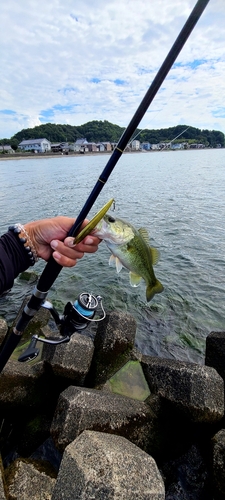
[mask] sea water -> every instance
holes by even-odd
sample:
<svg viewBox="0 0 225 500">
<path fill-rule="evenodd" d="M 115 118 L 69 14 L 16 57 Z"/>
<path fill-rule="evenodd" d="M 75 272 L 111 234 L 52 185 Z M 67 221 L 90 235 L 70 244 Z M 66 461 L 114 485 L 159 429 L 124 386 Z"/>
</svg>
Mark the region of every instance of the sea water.
<svg viewBox="0 0 225 500">
<path fill-rule="evenodd" d="M 138 288 L 130 287 L 128 270 L 124 269 L 118 274 L 108 264 L 110 253 L 103 241 L 97 253 L 85 256 L 73 269 L 63 269 L 48 294 L 48 300 L 52 301 L 61 314 L 67 301 L 74 301 L 81 292 L 91 292 L 95 295 L 102 295 L 105 311 L 119 310 L 131 313 L 137 320 L 136 344 L 141 353 L 200 363 L 204 362 L 206 336 L 212 331 L 225 330 L 225 223 L 225 149 L 133 153 L 122 156 L 101 192 L 89 215 L 90 219 L 111 197 L 116 199 L 116 208 L 113 215 L 127 220 L 137 227 L 145 227 L 149 232 L 150 244 L 160 250 L 160 259 L 155 269 L 156 276 L 164 286 L 164 292 L 155 296 L 150 303 L 146 302 L 144 280 Z M 6 232 L 9 225 L 18 222 L 23 223 L 36 219 L 64 215 L 75 217 L 80 211 L 110 156 L 103 154 L 0 161 L 0 234 Z M 0 300 L 0 313 L 10 324 L 14 319 L 26 294 L 31 292 L 25 282 L 17 278 L 11 292 Z M 34 268 L 40 275 L 45 265 L 42 260 Z"/>
</svg>

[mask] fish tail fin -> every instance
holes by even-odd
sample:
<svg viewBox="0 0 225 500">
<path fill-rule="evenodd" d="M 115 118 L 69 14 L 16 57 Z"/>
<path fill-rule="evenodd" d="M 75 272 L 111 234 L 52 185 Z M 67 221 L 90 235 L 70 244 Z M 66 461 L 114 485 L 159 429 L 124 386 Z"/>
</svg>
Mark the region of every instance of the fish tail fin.
<svg viewBox="0 0 225 500">
<path fill-rule="evenodd" d="M 153 298 L 155 294 L 160 293 L 164 290 L 164 288 L 160 281 L 156 279 L 156 282 L 154 286 L 148 285 L 146 289 L 146 298 L 148 302 Z"/>
</svg>

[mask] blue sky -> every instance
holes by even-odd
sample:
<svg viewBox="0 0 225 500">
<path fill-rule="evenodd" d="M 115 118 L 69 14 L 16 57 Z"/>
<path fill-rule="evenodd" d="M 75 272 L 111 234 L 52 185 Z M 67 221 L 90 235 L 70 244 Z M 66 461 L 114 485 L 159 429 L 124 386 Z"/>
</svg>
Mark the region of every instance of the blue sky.
<svg viewBox="0 0 225 500">
<path fill-rule="evenodd" d="M 63 124 L 80 125 L 91 120 L 107 120 L 126 128 L 196 2 L 189 0 L 128 0 L 52 0 L 48 2 L 41 0 L 9 0 L 2 3 L 0 16 L 1 20 L 0 45 L 1 61 L 0 90 L 0 138 L 9 137 L 22 129 L 49 122 Z M 215 129 L 225 132 L 225 0 L 211 0 L 185 45 L 177 60 L 140 124 L 140 128 L 161 128 L 184 124 L 204 129 Z"/>
</svg>

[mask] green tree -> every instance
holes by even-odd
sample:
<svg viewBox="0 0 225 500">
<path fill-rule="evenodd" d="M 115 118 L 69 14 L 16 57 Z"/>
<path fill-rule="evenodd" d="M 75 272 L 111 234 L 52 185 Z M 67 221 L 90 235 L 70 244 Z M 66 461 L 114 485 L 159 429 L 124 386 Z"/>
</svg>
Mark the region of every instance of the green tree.
<svg viewBox="0 0 225 500">
<path fill-rule="evenodd" d="M 73 142 L 79 138 L 86 138 L 88 142 L 118 142 L 125 128 L 121 127 L 106 120 L 102 121 L 94 120 L 79 126 L 74 126 L 66 124 L 56 124 L 48 123 L 32 128 L 24 129 L 17 133 L 10 139 L 2 139 L 1 143 L 8 144 L 19 144 L 23 139 L 45 138 L 52 142 Z M 161 129 L 144 129 L 146 130 L 137 129 L 132 136 L 143 142 L 157 143 L 162 142 L 171 142 L 180 134 L 178 141 L 189 142 L 202 143 L 211 147 L 217 147 L 219 143 L 223 148 L 225 144 L 224 134 L 220 131 L 201 130 L 192 126 L 184 125 L 177 125 L 177 126 Z"/>
</svg>

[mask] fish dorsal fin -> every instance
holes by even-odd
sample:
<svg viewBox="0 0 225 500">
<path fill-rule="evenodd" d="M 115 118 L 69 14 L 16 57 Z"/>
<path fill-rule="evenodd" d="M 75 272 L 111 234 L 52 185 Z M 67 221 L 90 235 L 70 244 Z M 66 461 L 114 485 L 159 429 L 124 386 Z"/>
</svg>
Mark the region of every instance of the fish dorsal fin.
<svg viewBox="0 0 225 500">
<path fill-rule="evenodd" d="M 149 235 L 147 230 L 145 229 L 147 228 L 142 228 L 138 229 L 139 234 L 140 234 L 147 244 L 149 244 Z"/>
<path fill-rule="evenodd" d="M 119 273 L 121 270 L 123 266 L 121 262 L 118 257 L 117 257 L 112 254 L 109 259 L 109 265 L 113 267 L 117 267 L 116 268 L 117 273 Z"/>
<path fill-rule="evenodd" d="M 156 265 L 158 263 L 160 256 L 160 254 L 158 250 L 157 249 L 153 247 L 149 247 L 150 252 L 152 261 L 152 265 Z"/>
<path fill-rule="evenodd" d="M 130 278 L 130 282 L 131 286 L 136 287 L 139 285 L 142 278 L 142 277 L 134 273 L 130 272 L 129 274 Z"/>
</svg>

